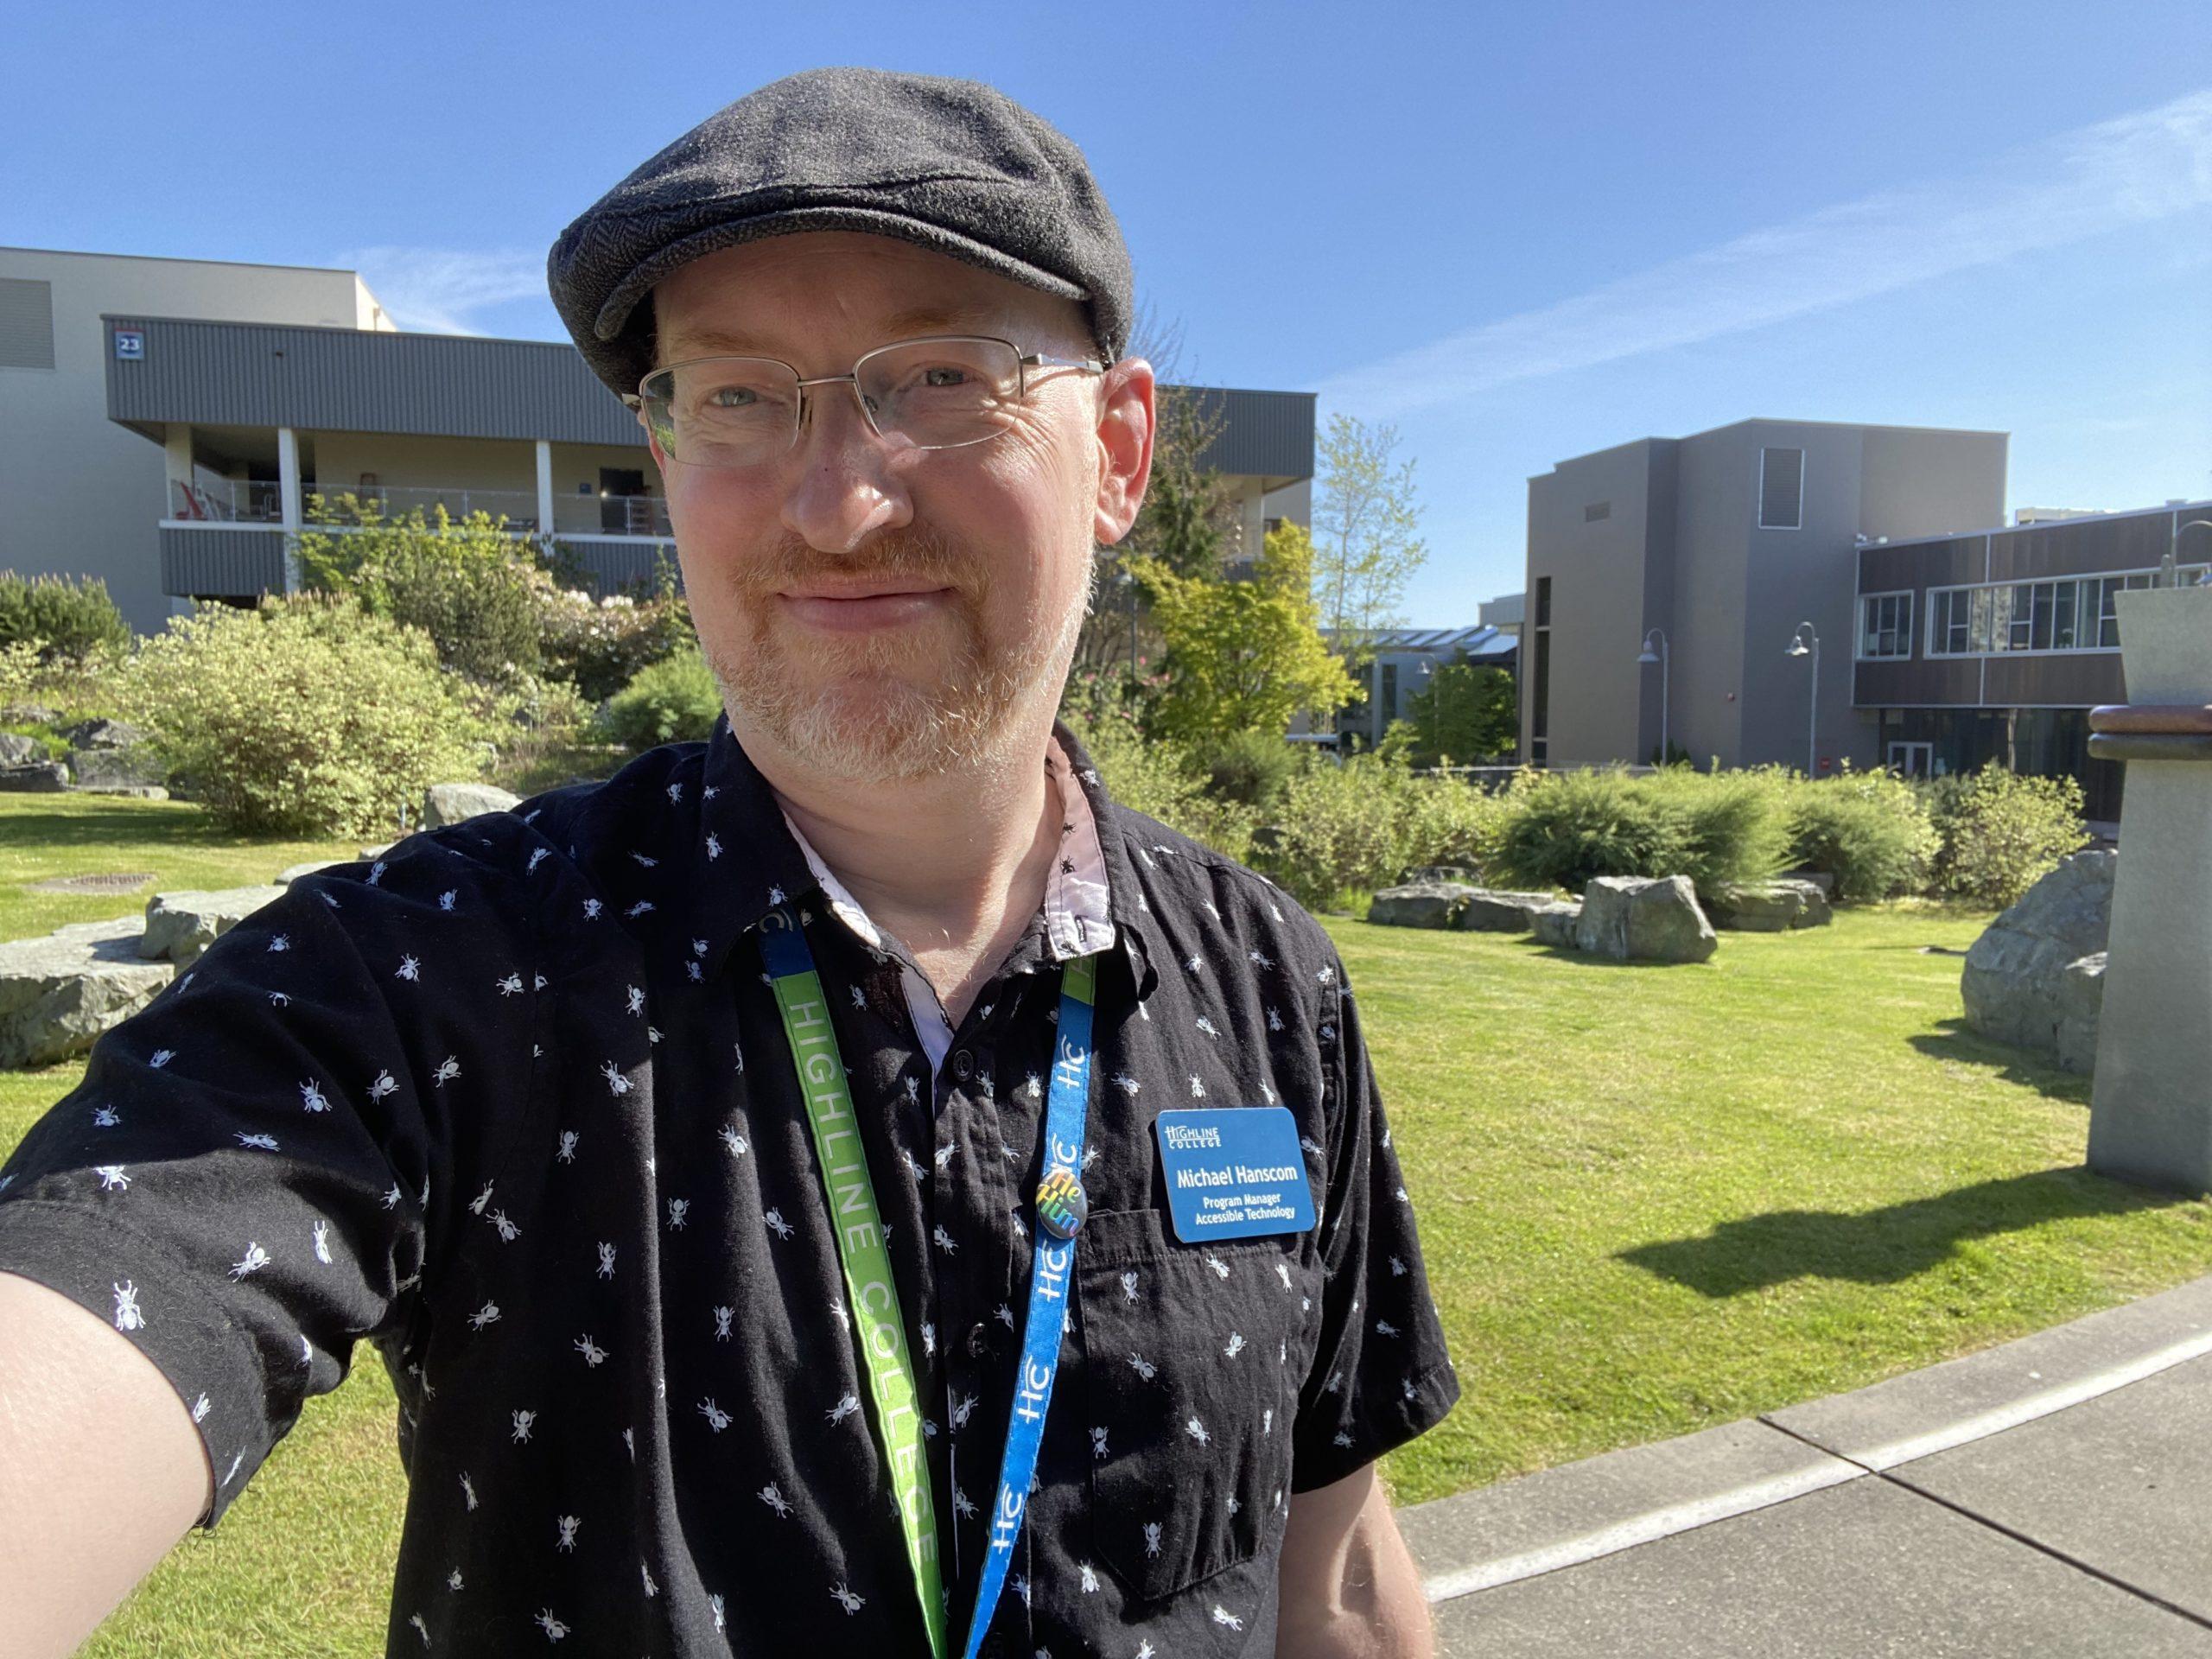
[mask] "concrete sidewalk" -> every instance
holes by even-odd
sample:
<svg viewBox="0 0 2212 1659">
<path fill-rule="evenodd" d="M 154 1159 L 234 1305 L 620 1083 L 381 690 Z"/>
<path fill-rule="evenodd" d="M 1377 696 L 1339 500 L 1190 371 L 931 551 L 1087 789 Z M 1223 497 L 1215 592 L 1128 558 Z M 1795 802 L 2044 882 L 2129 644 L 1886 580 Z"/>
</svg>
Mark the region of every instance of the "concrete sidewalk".
<svg viewBox="0 0 2212 1659">
<path fill-rule="evenodd" d="M 1434 1607 L 1441 1652 L 1453 1659 L 1720 1659 L 1724 1656 L 1913 1656 L 1917 1659 L 2212 1656 L 2212 1277 L 2010 1344 L 1866 1389 L 1674 1440 L 1624 1451 L 1400 1512 Z"/>
</svg>

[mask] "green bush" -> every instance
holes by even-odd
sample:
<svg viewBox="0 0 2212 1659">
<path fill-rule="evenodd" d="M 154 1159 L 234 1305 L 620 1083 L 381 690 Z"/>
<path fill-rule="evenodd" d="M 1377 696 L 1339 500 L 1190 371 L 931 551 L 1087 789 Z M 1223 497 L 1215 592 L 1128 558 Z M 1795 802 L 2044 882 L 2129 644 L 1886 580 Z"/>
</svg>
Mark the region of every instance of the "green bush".
<svg viewBox="0 0 2212 1659">
<path fill-rule="evenodd" d="M 657 568 L 655 583 L 649 593 L 611 594 L 595 601 L 588 592 L 550 586 L 542 595 L 538 626 L 543 673 L 571 682 L 586 700 L 596 703 L 613 696 L 644 669 L 697 643 L 691 618 L 671 569 L 663 563 Z"/>
<path fill-rule="evenodd" d="M 1704 774 L 1675 767 L 1642 779 L 1614 769 L 1526 774 L 1507 798 L 1495 857 L 1496 876 L 1517 887 L 1580 890 L 1598 876 L 1688 876 L 1700 893 L 1710 897 L 1724 884 L 1771 878 L 1787 861 L 1789 830 L 1779 777 L 1763 770 Z"/>
<path fill-rule="evenodd" d="M 1790 855 L 1793 865 L 1833 876 L 1834 897 L 1846 901 L 1872 901 L 1923 889 L 1930 877 L 1938 842 L 1924 799 L 1913 785 L 1888 771 L 1847 772 L 1814 782 L 1800 779 L 1790 786 L 1789 796 Z"/>
<path fill-rule="evenodd" d="M 2079 783 L 2070 777 L 2022 777 L 1992 761 L 1977 773 L 1941 780 L 1926 787 L 1930 815 L 1940 843 L 1936 860 L 1936 881 L 1942 890 L 1999 909 L 2011 906 L 2063 857 L 2084 845 L 2083 798 Z"/>
<path fill-rule="evenodd" d="M 1402 795 L 1413 779 L 1405 766 L 1366 754 L 1306 766 L 1287 786 L 1273 814 L 1274 831 L 1265 857 L 1268 874 L 1309 909 L 1328 908 L 1349 892 L 1370 891 L 1395 884 L 1411 862 L 1408 840 Z"/>
<path fill-rule="evenodd" d="M 1123 692 L 1103 690 L 1080 700 L 1065 699 L 1061 715 L 1098 771 L 1109 797 L 1120 806 L 1147 815 L 1235 861 L 1249 861 L 1257 817 L 1251 809 L 1227 798 L 1210 795 L 1205 778 L 1183 747 L 1168 740 L 1147 739 L 1139 729 L 1135 702 Z"/>
<path fill-rule="evenodd" d="M 1279 799 L 1293 778 L 1301 770 L 1306 758 L 1282 736 L 1256 730 L 1239 732 L 1197 745 L 1192 749 L 1192 761 L 1204 778 L 1205 789 L 1212 797 L 1265 810 Z"/>
<path fill-rule="evenodd" d="M 427 517 L 420 508 L 387 519 L 374 503 L 342 495 L 314 499 L 315 513 L 351 527 L 340 532 L 308 532 L 299 539 L 299 563 L 307 586 L 317 591 L 353 594 L 366 612 L 424 632 L 435 643 L 441 662 L 480 683 L 505 684 L 524 681 L 542 671 L 542 619 L 554 583 L 526 543 L 504 532 L 504 521 L 480 512 L 454 521 L 440 504 Z"/>
<path fill-rule="evenodd" d="M 430 783 L 478 776 L 483 757 L 466 706 L 426 634 L 365 613 L 349 598 L 302 595 L 244 611 L 218 607 L 170 620 L 165 632 L 145 642 L 120 681 L 124 706 L 169 767 L 191 779 L 196 795 L 226 829 L 245 835 L 370 836 L 391 833 Z"/>
<path fill-rule="evenodd" d="M 667 742 L 707 740 L 722 708 L 720 692 L 696 644 L 645 668 L 607 702 L 600 715 L 600 728 L 609 740 L 638 752 Z"/>
<path fill-rule="evenodd" d="M 1400 832 L 1401 869 L 1426 866 L 1457 866 L 1483 874 L 1493 868 L 1507 810 L 1505 799 L 1450 775 L 1408 776 L 1392 796 Z"/>
<path fill-rule="evenodd" d="M 80 663 L 126 651 L 132 641 L 131 631 L 113 602 L 103 579 L 88 576 L 77 580 L 44 575 L 26 578 L 11 571 L 0 571 L 0 646 L 35 645 L 39 664 Z"/>
<path fill-rule="evenodd" d="M 1638 780 L 1638 786 L 1651 794 L 1673 838 L 1666 854 L 1669 867 L 1641 873 L 1652 875 L 1687 874 L 1702 896 L 1711 898 L 1726 885 L 1770 880 L 1789 863 L 1789 847 L 1785 775 L 1777 768 L 1760 768 L 1705 773 L 1674 766 Z"/>
</svg>

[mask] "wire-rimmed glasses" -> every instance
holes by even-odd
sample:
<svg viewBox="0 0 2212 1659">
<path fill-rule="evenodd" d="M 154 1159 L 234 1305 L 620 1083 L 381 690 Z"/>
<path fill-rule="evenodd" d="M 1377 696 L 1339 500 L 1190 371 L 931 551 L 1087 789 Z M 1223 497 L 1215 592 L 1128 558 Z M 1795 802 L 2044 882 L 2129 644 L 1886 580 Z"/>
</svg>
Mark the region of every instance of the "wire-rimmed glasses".
<svg viewBox="0 0 2212 1659">
<path fill-rule="evenodd" d="M 1004 339 L 978 336 L 932 336 L 895 342 L 864 353 L 847 374 L 805 379 L 787 362 L 763 357 L 722 355 L 697 358 L 667 365 L 643 378 L 637 396 L 639 411 L 667 458 L 685 466 L 728 471 L 775 460 L 797 443 L 807 387 L 841 383 L 851 385 L 872 430 L 893 444 L 919 449 L 956 448 L 988 441 L 1009 429 L 1026 400 L 1030 371 L 1048 366 L 1103 373 L 1099 360 L 1026 353 Z"/>
</svg>

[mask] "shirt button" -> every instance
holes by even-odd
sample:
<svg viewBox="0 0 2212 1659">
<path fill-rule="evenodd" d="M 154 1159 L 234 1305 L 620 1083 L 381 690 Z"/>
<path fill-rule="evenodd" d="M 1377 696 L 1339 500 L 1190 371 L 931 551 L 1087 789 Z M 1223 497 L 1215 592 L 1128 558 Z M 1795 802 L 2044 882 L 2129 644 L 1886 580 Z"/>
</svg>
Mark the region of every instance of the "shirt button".
<svg viewBox="0 0 2212 1659">
<path fill-rule="evenodd" d="M 990 1347 L 989 1333 L 984 1323 L 978 1322 L 972 1325 L 967 1338 L 968 1352 L 971 1357 L 986 1357 Z"/>
<path fill-rule="evenodd" d="M 956 1078 L 963 1084 L 973 1078 L 976 1068 L 973 1057 L 969 1051 L 961 1050 L 956 1052 L 953 1058 L 953 1071 Z"/>
</svg>

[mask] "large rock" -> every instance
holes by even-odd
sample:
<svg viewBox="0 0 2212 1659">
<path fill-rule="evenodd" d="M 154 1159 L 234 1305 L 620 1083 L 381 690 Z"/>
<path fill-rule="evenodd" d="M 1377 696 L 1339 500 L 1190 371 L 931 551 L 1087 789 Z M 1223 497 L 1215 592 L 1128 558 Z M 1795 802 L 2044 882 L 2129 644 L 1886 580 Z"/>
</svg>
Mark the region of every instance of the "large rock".
<svg viewBox="0 0 2212 1659">
<path fill-rule="evenodd" d="M 130 918 L 67 925 L 41 938 L 0 944 L 0 1066 L 11 1069 L 50 1064 L 86 1052 L 98 1034 L 146 1005 L 174 976 L 174 964 L 145 961 L 137 955 L 140 920 Z"/>
<path fill-rule="evenodd" d="M 1576 944 L 1575 934 L 1583 907 L 1579 901 L 1554 901 L 1530 912 L 1531 930 L 1535 944 L 1561 949 L 1574 949 Z"/>
<path fill-rule="evenodd" d="M 62 734 L 73 749 L 124 749 L 143 743 L 146 734 L 141 728 L 125 722 L 105 718 L 95 718 L 80 722 Z"/>
<path fill-rule="evenodd" d="M 521 797 L 492 785 L 473 783 L 445 783 L 430 785 L 425 791 L 421 827 L 429 829 L 461 822 L 476 816 L 507 810 L 520 804 Z"/>
<path fill-rule="evenodd" d="M 1618 960 L 1688 963 L 1706 961 L 1717 950 L 1717 935 L 1700 907 L 1688 877 L 1678 875 L 1663 878 L 1599 877 L 1588 883 L 1576 928 L 1576 945 L 1580 950 Z"/>
<path fill-rule="evenodd" d="M 1783 878 L 1760 883 L 1724 884 L 1713 897 L 1709 914 L 1716 926 L 1738 931 L 1777 931 L 1826 925 L 1832 920 L 1833 912 L 1823 890 L 1810 880 Z"/>
<path fill-rule="evenodd" d="M 0 732 L 0 766 L 11 767 L 44 760 L 47 757 L 46 747 L 33 738 L 21 734 Z"/>
<path fill-rule="evenodd" d="M 1422 883 L 1382 890 L 1374 894 L 1367 920 L 1376 925 L 1442 929 L 1454 927 L 1473 888 L 1452 883 Z"/>
<path fill-rule="evenodd" d="M 1534 913 L 1555 903 L 1554 894 L 1482 889 L 1478 887 L 1470 894 L 1456 922 L 1462 931 L 1522 933 L 1532 931 Z"/>
<path fill-rule="evenodd" d="M 221 890 L 181 891 L 156 893 L 148 902 L 139 952 L 146 959 L 167 959 L 181 967 L 190 964 L 217 938 L 246 917 L 284 893 L 283 886 L 265 885 Z"/>
<path fill-rule="evenodd" d="M 1968 1027 L 1993 1040 L 2034 1050 L 2057 1062 L 2062 1052 L 2060 1031 L 2069 1020 L 2066 977 L 2071 965 L 2106 951 L 2117 853 L 2086 850 L 2064 859 L 1984 931 L 1967 953 L 1961 988 Z M 2077 988 L 2072 1014 L 2078 1026 L 2088 992 Z M 2085 1052 L 2094 1060 L 2094 1028 L 2088 1033 Z M 2078 1029 L 2067 1045 L 2069 1052 L 2082 1041 Z"/>
<path fill-rule="evenodd" d="M 1402 878 L 1405 885 L 1428 885 L 1446 883 L 1472 886 L 1476 881 L 1476 872 L 1466 868 L 1452 866 L 1424 866 L 1408 870 Z"/>
<path fill-rule="evenodd" d="M 131 747 L 73 748 L 68 759 L 77 788 L 100 790 L 161 785 L 166 779 L 166 768 L 152 753 L 142 746 Z"/>
<path fill-rule="evenodd" d="M 16 792 L 63 792 L 68 788 L 69 776 L 67 767 L 60 762 L 38 761 L 26 764 L 0 767 L 0 791 Z"/>
</svg>

